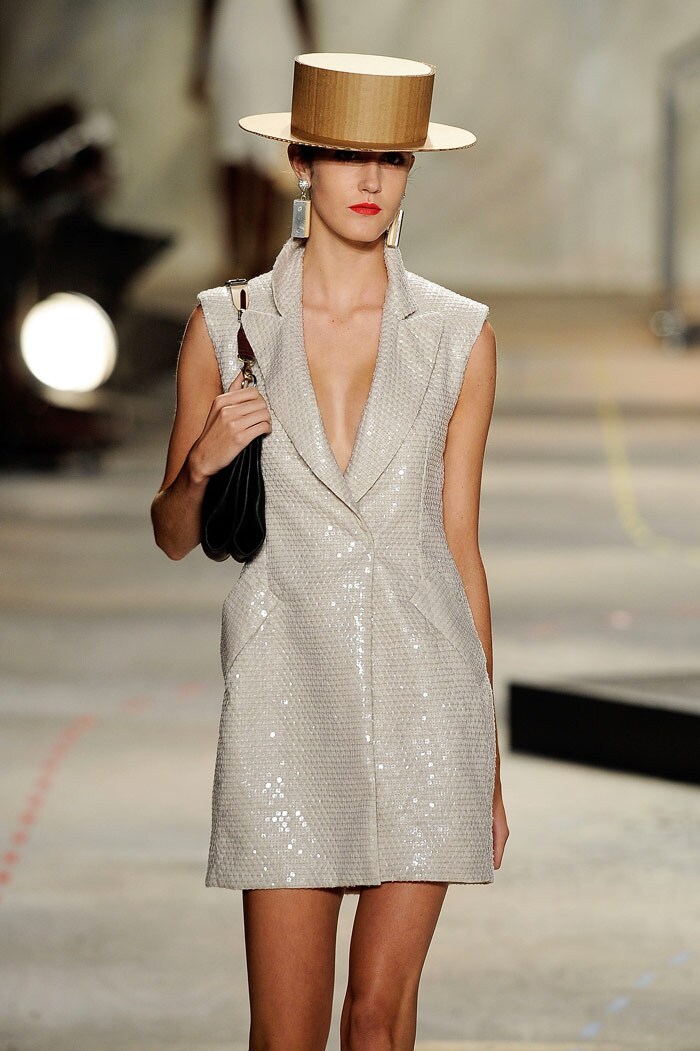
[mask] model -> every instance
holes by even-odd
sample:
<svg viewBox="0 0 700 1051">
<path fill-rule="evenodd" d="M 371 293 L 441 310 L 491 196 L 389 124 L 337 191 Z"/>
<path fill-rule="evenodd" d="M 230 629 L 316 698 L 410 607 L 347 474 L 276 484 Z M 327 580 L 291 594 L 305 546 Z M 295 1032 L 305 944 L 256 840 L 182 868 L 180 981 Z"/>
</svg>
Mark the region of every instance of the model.
<svg viewBox="0 0 700 1051">
<path fill-rule="evenodd" d="M 408 1051 L 414 1047 L 419 978 L 449 883 L 491 884 L 509 835 L 502 795 L 493 687 L 490 605 L 477 535 L 482 467 L 495 394 L 496 344 L 487 306 L 407 271 L 397 246 L 409 173 L 417 153 L 471 146 L 473 133 L 429 121 L 435 67 L 423 63 L 374 56 L 314 54 L 295 58 L 292 112 L 251 115 L 240 120 L 244 130 L 288 142 L 289 161 L 301 184 L 293 231 L 270 271 L 251 280 L 241 322 L 256 356 L 257 386 L 242 387 L 236 348 L 237 317 L 226 286 L 203 291 L 187 325 L 178 361 L 176 410 L 163 483 L 151 506 L 156 543 L 176 560 L 199 545 L 201 500 L 208 478 L 261 434 L 267 533 L 263 547 L 242 569 L 223 605 L 221 652 L 225 687 L 215 771 L 207 885 L 242 890 L 251 1014 L 250 1050 L 323 1051 L 331 1023 L 337 917 L 344 892 L 359 893 L 350 949 L 349 980 L 341 1018 L 342 1051 Z"/>
</svg>

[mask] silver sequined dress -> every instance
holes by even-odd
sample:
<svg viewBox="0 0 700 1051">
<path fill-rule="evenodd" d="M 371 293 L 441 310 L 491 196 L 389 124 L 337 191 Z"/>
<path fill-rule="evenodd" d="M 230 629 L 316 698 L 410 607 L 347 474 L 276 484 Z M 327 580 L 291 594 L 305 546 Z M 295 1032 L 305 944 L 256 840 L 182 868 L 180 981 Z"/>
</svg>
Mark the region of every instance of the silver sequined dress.
<svg viewBox="0 0 700 1051">
<path fill-rule="evenodd" d="M 221 658 L 225 686 L 214 776 L 211 839 L 205 885 L 230 888 L 356 887 L 388 881 L 493 882 L 492 806 L 495 770 L 495 715 L 486 662 L 462 580 L 447 543 L 442 519 L 443 455 L 446 432 L 473 345 L 488 314 L 488 307 L 406 271 L 399 249 L 384 248 L 388 282 L 372 384 L 346 473 L 340 471 L 325 434 L 305 356 L 301 307 L 303 243 L 288 239 L 271 272 L 252 279 L 242 325 L 256 354 L 258 386 L 270 409 L 273 430 L 263 440 L 267 535 L 263 548 L 241 571 L 223 604 Z M 199 293 L 225 391 L 240 367 L 236 348 L 237 320 L 224 285 Z"/>
</svg>

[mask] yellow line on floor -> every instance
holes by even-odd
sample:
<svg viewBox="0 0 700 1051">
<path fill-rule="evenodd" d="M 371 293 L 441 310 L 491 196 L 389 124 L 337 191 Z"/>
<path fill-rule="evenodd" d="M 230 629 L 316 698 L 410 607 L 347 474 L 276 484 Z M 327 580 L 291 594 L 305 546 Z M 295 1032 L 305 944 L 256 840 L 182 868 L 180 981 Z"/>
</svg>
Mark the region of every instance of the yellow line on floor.
<svg viewBox="0 0 700 1051">
<path fill-rule="evenodd" d="M 693 564 L 700 566 L 700 545 L 686 545 L 658 533 L 650 527 L 641 514 L 634 487 L 633 471 L 628 452 L 623 418 L 619 408 L 609 366 L 609 353 L 603 345 L 598 345 L 591 355 L 591 363 L 597 390 L 597 409 L 602 428 L 605 449 L 618 518 L 633 543 L 639 547 L 661 555 L 681 556 Z"/>
</svg>

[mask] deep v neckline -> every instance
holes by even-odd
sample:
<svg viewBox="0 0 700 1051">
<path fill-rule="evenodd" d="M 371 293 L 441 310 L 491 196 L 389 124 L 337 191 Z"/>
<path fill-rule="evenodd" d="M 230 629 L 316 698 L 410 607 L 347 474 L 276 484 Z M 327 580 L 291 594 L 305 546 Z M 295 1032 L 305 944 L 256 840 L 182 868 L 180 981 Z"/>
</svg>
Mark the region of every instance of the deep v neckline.
<svg viewBox="0 0 700 1051">
<path fill-rule="evenodd" d="M 312 396 L 314 408 L 331 457 L 342 477 L 347 478 L 356 456 L 356 452 L 363 433 L 363 428 L 376 395 L 386 339 L 385 332 L 388 310 L 391 275 L 387 267 L 387 282 L 380 320 L 378 341 L 374 367 L 369 388 L 351 448 L 351 452 L 346 468 L 342 470 L 331 445 L 330 439 L 325 425 L 311 374 L 306 347 L 304 324 L 303 295 L 303 260 L 302 258 L 299 303 L 299 316 L 302 357 L 309 388 Z"/>
<path fill-rule="evenodd" d="M 306 246 L 289 238 L 274 264 L 271 281 L 272 311 L 257 310 L 253 301 L 242 320 L 257 355 L 275 425 L 278 420 L 290 443 L 288 455 L 299 458 L 325 487 L 361 518 L 359 503 L 389 464 L 408 433 L 423 400 L 438 353 L 443 325 L 442 311 L 423 308 L 413 289 L 413 276 L 406 272 L 399 249 L 385 248 L 384 261 L 388 277 L 379 342 L 372 380 L 345 472 L 341 471 L 325 434 L 305 353 L 301 308 L 301 265 Z"/>
</svg>

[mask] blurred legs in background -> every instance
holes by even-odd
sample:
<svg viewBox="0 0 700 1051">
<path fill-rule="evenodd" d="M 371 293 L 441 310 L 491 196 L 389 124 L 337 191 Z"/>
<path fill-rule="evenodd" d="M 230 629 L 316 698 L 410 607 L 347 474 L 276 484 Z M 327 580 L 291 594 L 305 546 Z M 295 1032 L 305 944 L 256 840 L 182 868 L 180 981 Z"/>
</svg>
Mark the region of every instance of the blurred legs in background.
<svg viewBox="0 0 700 1051">
<path fill-rule="evenodd" d="M 251 277 L 271 269 L 285 236 L 282 217 L 297 188 L 287 160 L 285 144 L 245 133 L 238 125 L 238 117 L 256 112 L 289 110 L 291 103 L 292 82 L 290 73 L 295 55 L 314 50 L 314 37 L 309 9 L 304 0 L 200 0 L 191 88 L 191 94 L 197 101 L 209 103 L 212 122 L 212 150 L 218 169 L 217 177 L 222 203 L 229 276 Z"/>
<path fill-rule="evenodd" d="M 270 270 L 279 249 L 275 235 L 277 228 L 276 218 L 281 201 L 285 199 L 271 178 L 249 163 L 239 164 L 221 164 L 219 175 L 222 203 L 225 211 L 226 237 L 231 264 L 236 270 L 235 276 L 251 277 Z"/>
</svg>

